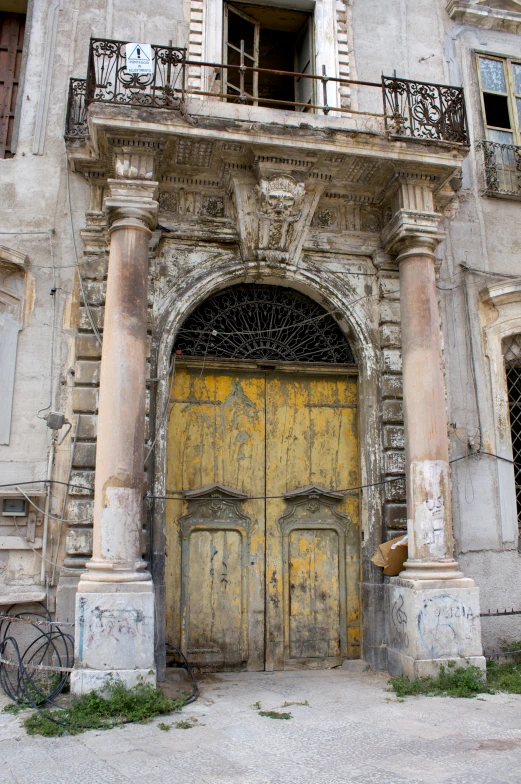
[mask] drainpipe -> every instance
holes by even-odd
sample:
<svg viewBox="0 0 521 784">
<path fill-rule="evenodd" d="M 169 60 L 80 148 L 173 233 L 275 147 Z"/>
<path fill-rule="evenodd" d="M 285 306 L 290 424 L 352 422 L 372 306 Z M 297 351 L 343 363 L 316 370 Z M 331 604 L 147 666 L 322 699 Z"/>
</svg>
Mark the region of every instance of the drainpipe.
<svg viewBox="0 0 521 784">
<path fill-rule="evenodd" d="M 54 462 L 56 441 L 56 433 L 53 433 L 48 461 L 47 476 L 47 495 L 45 505 L 43 529 L 42 555 L 41 568 L 41 576 L 40 580 L 42 585 L 46 585 L 46 571 L 47 555 L 48 533 L 49 514 L 52 489 L 51 484 L 53 466 Z"/>
</svg>

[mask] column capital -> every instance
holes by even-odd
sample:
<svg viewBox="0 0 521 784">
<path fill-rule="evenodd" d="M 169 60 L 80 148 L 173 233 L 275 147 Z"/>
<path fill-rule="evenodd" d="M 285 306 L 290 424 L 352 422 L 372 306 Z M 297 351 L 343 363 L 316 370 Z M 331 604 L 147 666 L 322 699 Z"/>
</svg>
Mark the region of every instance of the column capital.
<svg viewBox="0 0 521 784">
<path fill-rule="evenodd" d="M 434 189 L 437 183 L 427 176 L 398 171 L 388 190 L 384 207 L 386 222 L 381 234 L 383 250 L 392 255 L 400 256 L 414 249 L 419 253 L 432 253 L 446 235 L 438 229 L 442 215 L 436 211 L 434 204 Z"/>
<path fill-rule="evenodd" d="M 398 264 L 408 253 L 421 254 L 434 254 L 436 247 L 445 239 L 445 233 L 439 230 L 441 216 L 436 213 L 421 213 L 402 209 L 392 216 L 382 231 L 382 244 L 386 252 L 397 257 Z"/>
<path fill-rule="evenodd" d="M 157 224 L 158 204 L 157 198 L 158 188 L 158 183 L 154 181 L 137 179 L 110 179 L 107 181 L 108 187 L 108 193 L 104 200 L 104 208 L 107 214 L 112 230 L 126 226 L 149 231 L 153 230 Z"/>
</svg>

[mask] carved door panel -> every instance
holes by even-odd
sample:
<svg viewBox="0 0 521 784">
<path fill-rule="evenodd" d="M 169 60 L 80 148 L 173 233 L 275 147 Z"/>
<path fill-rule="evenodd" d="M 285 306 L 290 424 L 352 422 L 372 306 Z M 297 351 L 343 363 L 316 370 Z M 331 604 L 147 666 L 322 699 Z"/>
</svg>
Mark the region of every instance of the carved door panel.
<svg viewBox="0 0 521 784">
<path fill-rule="evenodd" d="M 267 583 L 266 630 L 266 670 L 330 666 L 359 656 L 359 572 L 358 493 L 345 495 L 334 491 L 358 485 L 357 381 L 350 377 L 280 375 L 268 377 L 266 396 L 266 575 Z"/>
<path fill-rule="evenodd" d="M 265 415 L 265 380 L 263 375 L 178 367 L 173 384 L 170 407 L 167 482 L 167 492 L 181 491 L 185 498 L 167 502 L 166 581 L 167 639 L 182 650 L 191 662 L 205 669 L 264 669 Z"/>
</svg>

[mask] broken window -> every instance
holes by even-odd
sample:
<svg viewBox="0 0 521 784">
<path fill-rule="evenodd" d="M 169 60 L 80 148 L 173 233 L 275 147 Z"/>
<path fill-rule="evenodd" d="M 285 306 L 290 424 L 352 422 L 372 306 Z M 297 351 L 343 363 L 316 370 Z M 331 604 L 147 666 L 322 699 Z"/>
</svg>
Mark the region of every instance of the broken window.
<svg viewBox="0 0 521 784">
<path fill-rule="evenodd" d="M 518 523 L 521 537 L 521 333 L 506 338 L 503 342 L 503 354 L 505 362 L 505 366 L 509 406 L 511 439 L 514 464 L 514 471 L 517 507 Z"/>
<path fill-rule="evenodd" d="M 479 75 L 482 99 L 482 107 L 487 140 L 505 144 L 521 145 L 521 62 L 516 62 L 506 58 L 500 58 L 479 55 L 478 59 L 479 63 Z"/>
<path fill-rule="evenodd" d="M 262 70 L 241 72 L 237 69 L 227 69 L 223 79 L 227 100 L 261 106 L 309 112 L 314 101 L 313 80 L 300 75 L 313 74 L 312 14 L 275 7 L 267 7 L 246 3 L 238 2 L 224 5 L 224 63 L 236 66 L 244 65 L 249 68 L 268 69 L 271 73 Z"/>
<path fill-rule="evenodd" d="M 0 158 L 9 158 L 13 156 L 13 137 L 15 121 L 15 115 L 19 89 L 26 15 L 26 0 L 15 1 L 8 3 L 0 2 Z M 13 9 L 21 12 L 15 13 L 4 11 L 3 8 Z"/>
</svg>

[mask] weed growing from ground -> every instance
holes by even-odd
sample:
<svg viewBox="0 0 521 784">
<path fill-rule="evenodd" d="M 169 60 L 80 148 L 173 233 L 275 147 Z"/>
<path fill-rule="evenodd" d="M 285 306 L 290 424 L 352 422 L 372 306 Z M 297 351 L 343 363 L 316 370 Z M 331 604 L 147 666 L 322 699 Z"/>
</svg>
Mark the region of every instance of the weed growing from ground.
<svg viewBox="0 0 521 784">
<path fill-rule="evenodd" d="M 3 707 L 2 712 L 17 715 L 18 713 L 26 708 L 31 707 L 29 703 L 25 704 L 19 703 L 10 703 Z"/>
<path fill-rule="evenodd" d="M 398 697 L 402 697 L 414 695 L 444 696 L 470 698 L 485 693 L 492 693 L 500 691 L 521 694 L 521 661 L 500 663 L 495 660 L 487 661 L 486 681 L 481 670 L 474 666 L 459 668 L 452 664 L 447 667 L 441 666 L 438 678 L 432 677 L 411 681 L 404 676 L 392 677 L 389 683 Z M 509 643 L 508 650 L 521 650 L 521 644 L 516 644 Z"/>
<path fill-rule="evenodd" d="M 190 718 L 188 719 L 179 721 L 174 724 L 176 729 L 188 729 L 192 728 L 198 724 L 198 718 Z"/>
<path fill-rule="evenodd" d="M 470 698 L 482 693 L 490 693 L 491 689 L 484 680 L 482 670 L 476 666 L 460 667 L 450 666 L 446 667 L 442 665 L 439 672 L 439 677 L 426 677 L 411 681 L 405 676 L 392 677 L 389 682 L 398 697 L 402 697 L 414 695 L 444 696 Z"/>
<path fill-rule="evenodd" d="M 22 722 L 29 735 L 60 736 L 77 734 L 90 729 L 107 729 L 133 722 L 144 723 L 158 716 L 180 711 L 187 701 L 187 697 L 173 699 L 165 696 L 161 689 L 155 688 L 150 684 L 140 683 L 134 689 L 127 690 L 121 681 L 114 681 L 107 686 L 104 697 L 94 691 L 73 700 L 69 706 L 63 710 L 43 711 L 34 713 Z"/>
<path fill-rule="evenodd" d="M 165 731 L 170 731 L 172 726 L 171 724 L 168 724 L 164 722 L 161 722 L 157 725 L 160 730 Z"/>
<path fill-rule="evenodd" d="M 514 662 L 499 663 L 494 660 L 490 660 L 487 664 L 487 683 L 491 686 L 494 691 L 502 691 L 517 694 L 521 694 L 521 656 Z M 512 646 L 509 650 L 516 650 Z"/>
<path fill-rule="evenodd" d="M 288 720 L 292 718 L 292 713 L 282 713 L 275 711 L 259 711 L 260 716 L 268 717 L 272 719 Z"/>
<path fill-rule="evenodd" d="M 309 707 L 309 703 L 306 699 L 305 701 L 297 702 L 289 702 L 285 701 L 282 706 L 282 708 L 290 707 L 291 706 L 305 706 Z"/>
<path fill-rule="evenodd" d="M 251 707 L 255 710 L 261 710 L 261 706 L 262 708 L 260 701 L 257 701 L 257 702 L 251 705 Z"/>
</svg>

